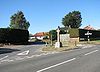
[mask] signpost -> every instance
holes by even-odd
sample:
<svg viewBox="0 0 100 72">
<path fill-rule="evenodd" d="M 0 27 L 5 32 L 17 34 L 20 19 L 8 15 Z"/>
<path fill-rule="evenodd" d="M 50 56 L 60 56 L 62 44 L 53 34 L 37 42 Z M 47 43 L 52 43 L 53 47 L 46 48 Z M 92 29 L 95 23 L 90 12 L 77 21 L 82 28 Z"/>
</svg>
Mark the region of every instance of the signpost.
<svg viewBox="0 0 100 72">
<path fill-rule="evenodd" d="M 90 35 L 92 35 L 92 33 L 88 33 L 90 32 L 88 30 L 87 33 L 84 34 L 87 36 L 88 40 L 89 43 L 90 40 Z"/>
</svg>

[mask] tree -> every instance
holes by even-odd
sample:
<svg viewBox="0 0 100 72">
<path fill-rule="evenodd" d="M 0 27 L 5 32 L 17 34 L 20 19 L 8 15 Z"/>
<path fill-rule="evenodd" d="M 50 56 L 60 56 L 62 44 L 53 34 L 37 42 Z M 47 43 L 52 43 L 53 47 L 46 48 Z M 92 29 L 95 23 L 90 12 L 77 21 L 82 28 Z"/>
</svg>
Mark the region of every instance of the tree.
<svg viewBox="0 0 100 72">
<path fill-rule="evenodd" d="M 30 24 L 26 19 L 24 16 L 23 12 L 22 11 L 18 11 L 18 12 L 14 14 L 9 18 L 11 19 L 10 22 L 10 28 L 19 29 L 23 29 L 28 30 L 28 29 L 30 25 Z"/>
<path fill-rule="evenodd" d="M 49 32 L 50 36 L 50 40 L 53 40 L 51 41 L 57 40 L 57 34 L 56 30 L 52 30 L 50 31 Z"/>
<path fill-rule="evenodd" d="M 62 23 L 65 27 L 78 28 L 82 25 L 81 22 L 82 22 L 81 13 L 78 11 L 71 11 L 73 12 L 69 12 L 63 19 L 62 17 Z"/>
</svg>

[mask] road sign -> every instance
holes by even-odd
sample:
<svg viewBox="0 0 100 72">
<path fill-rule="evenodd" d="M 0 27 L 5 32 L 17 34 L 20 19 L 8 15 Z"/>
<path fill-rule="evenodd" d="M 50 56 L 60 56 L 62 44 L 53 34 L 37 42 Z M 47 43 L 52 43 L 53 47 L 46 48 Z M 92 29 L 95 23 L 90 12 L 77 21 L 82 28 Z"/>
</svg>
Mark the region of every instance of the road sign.
<svg viewBox="0 0 100 72">
<path fill-rule="evenodd" d="M 92 33 L 88 33 L 90 32 L 88 30 L 86 34 L 85 32 L 85 35 L 92 35 Z"/>
<path fill-rule="evenodd" d="M 90 41 L 90 37 L 89 36 L 93 34 L 91 32 L 90 34 L 88 30 L 87 33 L 84 34 L 86 35 L 88 39 L 88 43 Z"/>
</svg>

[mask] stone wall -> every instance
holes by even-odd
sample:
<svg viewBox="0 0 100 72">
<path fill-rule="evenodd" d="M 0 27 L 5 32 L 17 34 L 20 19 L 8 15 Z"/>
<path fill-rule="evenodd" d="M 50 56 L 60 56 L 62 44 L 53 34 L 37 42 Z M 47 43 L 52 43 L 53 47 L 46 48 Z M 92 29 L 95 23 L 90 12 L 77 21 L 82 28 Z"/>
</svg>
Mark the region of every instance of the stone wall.
<svg viewBox="0 0 100 72">
<path fill-rule="evenodd" d="M 62 44 L 62 46 L 76 46 L 77 44 L 78 42 L 79 44 L 79 37 L 75 38 L 70 38 L 70 35 L 68 34 L 60 34 L 60 41 Z"/>
<path fill-rule="evenodd" d="M 62 44 L 62 46 L 68 46 L 68 42 L 70 41 L 70 37 L 69 34 L 60 34 L 60 41 Z"/>
<path fill-rule="evenodd" d="M 75 42 L 79 42 L 79 37 L 75 38 L 70 38 L 70 41 Z"/>
</svg>

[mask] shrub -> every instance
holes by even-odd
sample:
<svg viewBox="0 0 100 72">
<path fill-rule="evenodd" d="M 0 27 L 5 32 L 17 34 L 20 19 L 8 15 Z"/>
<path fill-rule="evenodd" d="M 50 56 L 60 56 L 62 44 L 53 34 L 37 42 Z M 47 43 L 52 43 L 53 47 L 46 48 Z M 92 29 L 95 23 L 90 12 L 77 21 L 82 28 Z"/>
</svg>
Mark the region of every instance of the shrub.
<svg viewBox="0 0 100 72">
<path fill-rule="evenodd" d="M 28 42 L 29 34 L 28 30 L 15 29 L 7 28 L 0 28 L 0 43 L 5 43 L 18 44 L 27 44 Z"/>
<path fill-rule="evenodd" d="M 70 38 L 75 38 L 79 37 L 79 30 L 76 28 L 72 28 L 70 29 L 69 30 Z"/>
</svg>

